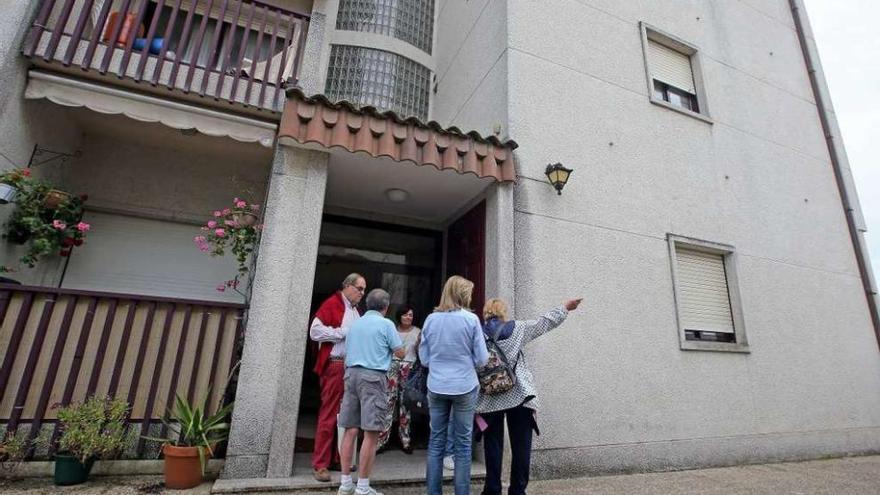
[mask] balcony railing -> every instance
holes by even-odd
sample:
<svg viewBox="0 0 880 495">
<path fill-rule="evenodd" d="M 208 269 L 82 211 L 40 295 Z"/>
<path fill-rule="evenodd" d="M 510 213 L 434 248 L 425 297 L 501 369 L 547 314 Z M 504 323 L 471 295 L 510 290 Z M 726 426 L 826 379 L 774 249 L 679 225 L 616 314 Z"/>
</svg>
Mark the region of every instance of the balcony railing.
<svg viewBox="0 0 880 495">
<path fill-rule="evenodd" d="M 309 19 L 306 15 L 255 0 L 43 0 L 24 48 L 24 54 L 38 63 L 80 68 L 95 75 L 110 75 L 154 88 L 163 86 L 190 95 L 198 95 L 277 112 L 283 102 L 283 88 L 297 84 L 297 75 L 302 60 Z"/>
<path fill-rule="evenodd" d="M 39 437 L 57 439 L 59 432 L 56 420 L 57 408 L 52 405 L 66 405 L 94 395 L 125 399 L 131 408 L 128 430 L 133 441 L 126 456 L 143 457 L 148 447 L 139 435 L 165 432 L 159 420 L 173 403 L 176 394 L 200 404 L 208 394 L 208 410 L 215 411 L 226 398 L 227 377 L 235 370 L 234 360 L 239 353 L 243 335 L 242 317 L 246 306 L 236 304 L 0 284 L 0 430 L 23 433 L 31 440 Z"/>
</svg>

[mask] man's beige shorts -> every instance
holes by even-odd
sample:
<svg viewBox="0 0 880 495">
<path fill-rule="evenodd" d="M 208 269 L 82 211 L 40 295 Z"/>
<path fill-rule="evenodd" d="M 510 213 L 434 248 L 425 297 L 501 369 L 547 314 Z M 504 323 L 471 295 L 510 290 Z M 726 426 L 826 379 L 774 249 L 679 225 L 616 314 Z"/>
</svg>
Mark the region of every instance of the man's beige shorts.
<svg viewBox="0 0 880 495">
<path fill-rule="evenodd" d="M 344 394 L 339 415 L 338 425 L 343 428 L 359 428 L 365 431 L 383 431 L 388 409 L 387 372 L 357 367 L 350 367 L 345 370 L 344 381 Z"/>
</svg>

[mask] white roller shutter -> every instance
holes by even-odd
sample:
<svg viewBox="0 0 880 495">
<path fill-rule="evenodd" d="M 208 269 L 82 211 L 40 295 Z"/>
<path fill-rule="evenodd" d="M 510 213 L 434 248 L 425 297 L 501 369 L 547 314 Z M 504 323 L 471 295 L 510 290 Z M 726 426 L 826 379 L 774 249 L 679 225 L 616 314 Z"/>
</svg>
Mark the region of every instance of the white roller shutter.
<svg viewBox="0 0 880 495">
<path fill-rule="evenodd" d="M 687 92 L 691 94 L 696 95 L 690 56 L 677 51 L 652 40 L 648 40 L 650 61 L 653 78 L 676 88 Z"/>
<path fill-rule="evenodd" d="M 676 247 L 676 280 L 678 288 L 681 323 L 685 330 L 692 330 L 733 333 L 734 329 L 723 256 L 680 247 Z"/>
<path fill-rule="evenodd" d="M 86 237 L 86 244 L 74 249 L 63 282 L 64 288 L 123 293 L 141 295 L 242 303 L 244 298 L 234 291 L 219 292 L 215 289 L 218 284 L 235 276 L 237 265 L 232 255 L 216 258 L 200 251 L 193 242 L 193 237 L 199 234 L 199 227 L 194 225 L 88 211 L 83 220 L 93 225 Z"/>
</svg>

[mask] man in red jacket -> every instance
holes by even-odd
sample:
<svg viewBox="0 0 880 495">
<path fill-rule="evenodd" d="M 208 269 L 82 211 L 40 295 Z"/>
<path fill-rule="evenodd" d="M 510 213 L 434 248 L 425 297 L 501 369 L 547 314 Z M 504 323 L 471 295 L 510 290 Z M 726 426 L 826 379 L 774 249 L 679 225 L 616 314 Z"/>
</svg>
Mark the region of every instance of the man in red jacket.
<svg viewBox="0 0 880 495">
<path fill-rule="evenodd" d="M 310 338 L 320 344 L 314 372 L 319 375 L 321 397 L 312 463 L 315 479 L 322 482 L 330 482 L 329 470 L 332 464 L 339 465 L 339 453 L 334 440 L 337 424 L 337 419 L 344 390 L 344 379 L 345 339 L 349 328 L 360 316 L 357 306 L 366 291 L 366 281 L 360 274 L 352 273 L 346 277 L 342 284 L 342 289 L 329 297 L 322 303 L 315 315 L 310 328 Z"/>
</svg>

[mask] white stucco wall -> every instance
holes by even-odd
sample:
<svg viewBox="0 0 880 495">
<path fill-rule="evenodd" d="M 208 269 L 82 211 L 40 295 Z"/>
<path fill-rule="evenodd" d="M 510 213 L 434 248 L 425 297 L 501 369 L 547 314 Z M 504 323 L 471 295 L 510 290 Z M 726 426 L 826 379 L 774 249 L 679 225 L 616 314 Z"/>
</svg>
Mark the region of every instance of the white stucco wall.
<svg viewBox="0 0 880 495">
<path fill-rule="evenodd" d="M 435 46 L 437 91 L 433 98 L 431 117 L 442 125 L 458 127 L 466 132 L 475 130 L 486 136 L 497 133 L 502 137 L 507 136 L 507 65 L 508 61 L 507 24 L 507 2 L 500 0 L 438 0 L 438 9 L 435 32 Z"/>
<path fill-rule="evenodd" d="M 518 142 L 518 182 L 515 192 L 517 318 L 532 317 L 571 295 L 584 296 L 584 306 L 557 331 L 532 344 L 527 353 L 544 400 L 533 466 L 538 476 L 635 469 L 660 469 L 880 450 L 880 359 L 830 162 L 791 15 L 785 0 L 751 0 L 746 2 L 573 0 L 507 1 L 506 71 L 510 137 Z M 730 354 L 679 350 L 666 233 L 734 245 L 750 354 Z M 699 47 L 713 125 L 649 103 L 639 28 L 640 20 Z M 556 160 L 576 169 L 561 197 L 544 181 L 543 168 Z M 462 88 L 493 80 L 473 75 L 447 96 L 463 97 Z M 484 69 L 494 63 L 497 50 L 480 52 Z M 482 2 L 452 2 L 467 10 Z M 480 129 L 477 120 L 452 123 Z"/>
</svg>

